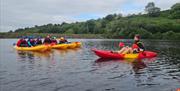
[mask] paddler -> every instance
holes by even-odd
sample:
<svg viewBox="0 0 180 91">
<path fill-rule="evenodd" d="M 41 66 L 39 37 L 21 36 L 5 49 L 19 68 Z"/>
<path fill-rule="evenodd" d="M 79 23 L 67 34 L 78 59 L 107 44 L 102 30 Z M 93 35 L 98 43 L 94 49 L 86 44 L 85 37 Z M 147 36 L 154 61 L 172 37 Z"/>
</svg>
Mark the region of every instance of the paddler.
<svg viewBox="0 0 180 91">
<path fill-rule="evenodd" d="M 31 38 L 28 38 L 27 45 L 28 43 L 28 47 L 32 47 L 35 46 L 35 40 Z"/>
<path fill-rule="evenodd" d="M 41 45 L 42 44 L 42 40 L 38 37 L 36 40 L 36 44 L 35 42 L 36 45 Z"/>
<path fill-rule="evenodd" d="M 61 37 L 59 41 L 59 44 L 67 43 L 68 41 L 63 37 Z"/>
<path fill-rule="evenodd" d="M 43 44 L 51 44 L 51 40 L 49 35 L 47 36 L 46 37 L 44 40 Z"/>
<path fill-rule="evenodd" d="M 56 37 L 53 37 L 51 41 L 52 44 L 57 44 L 57 42 Z"/>
<path fill-rule="evenodd" d="M 132 49 L 133 53 L 138 53 L 146 50 L 145 49 L 145 48 L 143 44 L 140 40 L 140 35 L 138 34 L 136 34 L 134 38 L 134 44 L 132 45 Z"/>
<path fill-rule="evenodd" d="M 112 52 L 115 53 L 123 54 L 134 53 L 138 53 L 145 50 L 145 48 L 142 42 L 140 42 L 140 35 L 138 34 L 137 33 L 134 37 L 134 45 L 133 43 L 132 47 L 126 46 L 125 48 L 124 45 L 125 47 L 124 43 L 120 42 L 122 43 L 119 43 L 119 45 L 121 49 L 118 51 Z"/>
<path fill-rule="evenodd" d="M 21 47 L 27 47 L 28 45 L 26 39 L 25 41 L 25 36 L 24 38 L 22 37 L 17 41 L 16 46 Z"/>
</svg>

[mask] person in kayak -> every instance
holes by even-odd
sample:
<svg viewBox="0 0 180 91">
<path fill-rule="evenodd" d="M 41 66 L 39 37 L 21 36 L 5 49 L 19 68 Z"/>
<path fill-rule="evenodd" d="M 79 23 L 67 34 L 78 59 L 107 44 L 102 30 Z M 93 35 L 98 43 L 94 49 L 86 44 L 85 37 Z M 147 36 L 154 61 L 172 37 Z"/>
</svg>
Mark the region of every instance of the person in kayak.
<svg viewBox="0 0 180 91">
<path fill-rule="evenodd" d="M 27 47 L 28 45 L 26 40 L 24 39 L 26 38 L 21 38 L 17 41 L 16 46 L 21 47 Z"/>
<path fill-rule="evenodd" d="M 51 41 L 52 44 L 57 44 L 57 42 L 56 37 L 53 37 Z"/>
<path fill-rule="evenodd" d="M 27 45 L 28 43 L 28 47 L 32 47 L 35 46 L 35 40 L 31 38 L 28 38 Z"/>
<path fill-rule="evenodd" d="M 145 48 L 143 44 L 140 40 L 140 35 L 136 34 L 134 38 L 134 44 L 132 46 L 132 51 L 133 53 L 137 53 L 145 51 Z"/>
<path fill-rule="evenodd" d="M 39 38 L 37 38 L 36 41 L 35 45 L 36 44 L 37 45 L 41 45 L 42 44 L 42 40 Z"/>
<path fill-rule="evenodd" d="M 68 41 L 63 37 L 61 37 L 59 41 L 59 44 L 67 43 Z"/>
<path fill-rule="evenodd" d="M 123 54 L 134 53 L 139 53 L 140 51 L 144 51 L 145 49 L 145 48 L 142 42 L 140 42 L 140 37 L 137 33 L 134 38 L 134 45 L 133 43 L 132 47 L 126 46 L 127 47 L 123 47 L 125 46 L 123 42 L 123 45 L 121 42 L 119 45 L 121 49 L 118 51 L 112 52 L 115 53 Z"/>
<path fill-rule="evenodd" d="M 52 41 L 51 40 L 49 35 L 44 39 L 43 44 L 51 44 Z"/>
<path fill-rule="evenodd" d="M 32 46 L 36 46 L 36 40 L 33 38 L 32 37 L 30 41 L 32 45 Z"/>
</svg>

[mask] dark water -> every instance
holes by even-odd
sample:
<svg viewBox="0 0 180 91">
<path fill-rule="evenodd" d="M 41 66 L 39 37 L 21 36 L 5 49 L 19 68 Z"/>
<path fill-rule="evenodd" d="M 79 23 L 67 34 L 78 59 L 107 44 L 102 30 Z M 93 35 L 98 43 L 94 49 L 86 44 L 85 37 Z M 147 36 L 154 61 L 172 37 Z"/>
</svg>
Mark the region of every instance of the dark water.
<svg viewBox="0 0 180 91">
<path fill-rule="evenodd" d="M 90 39 L 75 39 L 70 41 L 80 41 L 83 43 L 83 47 L 78 49 L 64 50 L 53 50 L 50 52 L 41 53 L 35 52 L 22 52 L 14 50 L 12 45 L 17 39 L 1 39 L 0 42 L 0 91 L 174 91 L 178 88 L 180 88 L 180 41 L 173 41 L 147 40 L 143 40 L 147 50 L 150 50 L 158 52 L 158 57 L 150 59 L 138 60 L 104 60 L 98 59 L 90 49 L 93 48 L 112 50 L 116 50 L 119 40 L 112 40 Z M 126 44 L 130 44 L 133 42 L 130 40 L 120 40 L 125 41 Z"/>
</svg>

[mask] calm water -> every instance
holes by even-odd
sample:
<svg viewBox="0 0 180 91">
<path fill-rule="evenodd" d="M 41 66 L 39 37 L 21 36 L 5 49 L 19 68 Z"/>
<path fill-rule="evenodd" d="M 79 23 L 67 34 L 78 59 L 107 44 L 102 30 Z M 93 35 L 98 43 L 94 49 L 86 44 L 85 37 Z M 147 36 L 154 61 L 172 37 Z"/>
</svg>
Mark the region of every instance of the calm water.
<svg viewBox="0 0 180 91">
<path fill-rule="evenodd" d="M 120 41 L 124 41 L 127 45 L 133 42 L 130 40 L 113 40 L 91 39 L 74 39 L 70 41 L 80 41 L 83 43 L 83 47 L 78 49 L 60 50 L 53 50 L 50 52 L 41 53 L 35 52 L 23 52 L 17 51 L 13 49 L 12 44 L 18 40 L 14 39 L 0 39 L 0 91 L 174 91 L 178 88 L 180 88 L 180 41 L 161 41 L 157 40 L 153 41 L 143 40 L 147 50 L 150 50 L 158 52 L 158 57 L 150 59 L 145 59 L 140 61 L 136 60 L 106 60 L 98 59 L 90 49 L 93 48 L 112 50 L 116 50 L 119 48 L 116 46 Z"/>
</svg>

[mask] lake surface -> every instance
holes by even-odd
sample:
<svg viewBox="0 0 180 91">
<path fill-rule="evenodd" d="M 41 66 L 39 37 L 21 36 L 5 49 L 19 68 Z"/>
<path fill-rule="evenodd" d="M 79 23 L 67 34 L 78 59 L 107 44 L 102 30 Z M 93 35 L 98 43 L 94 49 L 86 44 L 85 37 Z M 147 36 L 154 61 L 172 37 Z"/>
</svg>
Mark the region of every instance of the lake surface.
<svg viewBox="0 0 180 91">
<path fill-rule="evenodd" d="M 151 40 L 143 40 L 144 43 L 147 50 L 155 51 L 159 55 L 155 58 L 139 60 L 134 60 L 130 59 L 124 60 L 103 60 L 98 58 L 91 50 L 91 48 L 103 49 L 108 50 L 115 50 L 119 49 L 117 45 L 121 41 L 125 42 L 126 46 L 132 44 L 132 40 L 96 39 L 72 39 L 69 41 L 81 41 L 83 44 L 82 48 L 75 49 L 61 50 L 53 50 L 49 52 L 42 53 L 34 52 L 26 52 L 16 51 L 12 46 L 18 39 L 0 39 L 0 91 L 174 91 L 178 88 L 180 88 L 180 41 L 173 41 Z"/>
</svg>

